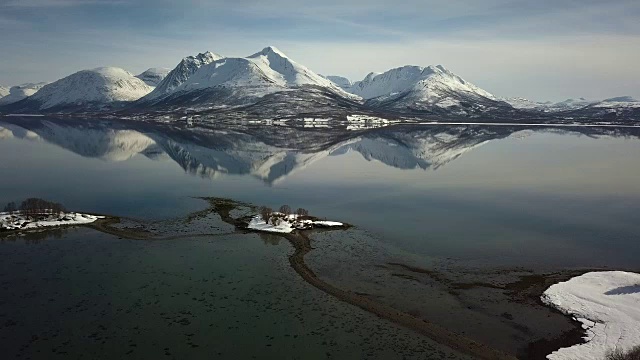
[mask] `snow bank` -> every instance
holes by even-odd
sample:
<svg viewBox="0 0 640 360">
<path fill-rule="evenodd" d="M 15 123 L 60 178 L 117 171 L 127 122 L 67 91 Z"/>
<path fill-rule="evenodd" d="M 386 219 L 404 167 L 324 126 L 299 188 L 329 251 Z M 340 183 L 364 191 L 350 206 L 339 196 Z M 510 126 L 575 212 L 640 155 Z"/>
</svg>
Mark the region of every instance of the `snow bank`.
<svg viewBox="0 0 640 360">
<path fill-rule="evenodd" d="M 570 315 L 583 324 L 586 334 L 584 338 L 587 342 L 567 348 L 563 348 L 548 355 L 547 359 L 566 359 L 603 360 L 607 351 L 616 349 L 627 350 L 640 344 L 640 274 L 620 271 L 609 272 L 591 272 L 554 285 L 547 289 L 542 296 L 542 301 L 546 304 L 556 308 L 566 314 Z"/>
<path fill-rule="evenodd" d="M 294 229 L 291 223 L 283 221 L 278 225 L 267 224 L 259 214 L 253 217 L 248 226 L 249 229 L 268 232 L 283 233 L 291 233 Z"/>
<path fill-rule="evenodd" d="M 335 227 L 344 226 L 344 224 L 339 222 L 331 221 L 313 221 L 312 224 L 314 225 L 326 227 Z"/>
<path fill-rule="evenodd" d="M 9 230 L 30 229 L 66 225 L 75 225 L 91 223 L 99 219 L 104 218 L 104 216 L 100 216 L 69 212 L 71 213 L 51 214 L 43 215 L 39 216 L 37 221 L 30 219 L 26 216 L 21 214 L 10 214 L 5 212 L 0 214 L 0 230 Z"/>
<path fill-rule="evenodd" d="M 299 216 L 295 214 L 285 215 L 280 213 L 274 212 L 272 218 L 277 216 L 281 220 L 278 225 L 274 225 L 270 222 L 268 223 L 262 219 L 262 215 L 255 215 L 248 224 L 248 228 L 253 230 L 278 233 L 290 233 L 297 229 L 309 229 L 315 226 L 320 227 L 340 227 L 345 225 L 340 222 L 303 219 L 298 219 Z"/>
</svg>

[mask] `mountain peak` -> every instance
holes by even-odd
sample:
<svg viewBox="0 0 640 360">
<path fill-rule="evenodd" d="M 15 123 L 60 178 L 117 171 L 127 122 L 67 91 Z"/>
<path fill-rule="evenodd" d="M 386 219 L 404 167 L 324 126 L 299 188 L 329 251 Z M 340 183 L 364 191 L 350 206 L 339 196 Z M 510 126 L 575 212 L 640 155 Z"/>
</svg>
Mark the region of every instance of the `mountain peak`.
<svg viewBox="0 0 640 360">
<path fill-rule="evenodd" d="M 32 109 L 45 110 L 58 107 L 101 106 L 111 103 L 134 101 L 149 93 L 153 88 L 144 83 L 141 79 L 134 77 L 129 71 L 116 67 L 101 67 L 93 69 L 82 70 L 44 86 L 26 100 L 25 106 Z"/>
<path fill-rule="evenodd" d="M 150 68 L 138 75 L 135 76 L 143 81 L 148 85 L 155 87 L 167 76 L 171 69 L 165 68 Z"/>
<path fill-rule="evenodd" d="M 133 76 L 131 73 L 121 68 L 115 67 L 111 67 L 108 66 L 104 67 L 100 67 L 88 70 L 83 70 L 79 72 L 94 73 L 104 77 L 117 77 L 126 76 L 128 77 Z"/>
<path fill-rule="evenodd" d="M 182 59 L 179 64 L 158 82 L 156 88 L 144 98 L 147 100 L 155 99 L 167 95 L 182 84 L 202 66 L 219 60 L 225 58 L 218 54 L 207 51 L 193 56 L 188 56 Z"/>
<path fill-rule="evenodd" d="M 415 107 L 432 104 L 438 104 L 442 101 L 442 106 L 456 102 L 451 100 L 452 96 L 462 98 L 474 97 L 482 101 L 495 99 L 493 95 L 467 82 L 441 65 L 433 65 L 425 67 L 410 65 L 394 68 L 382 74 L 370 73 L 361 81 L 354 83 L 349 91 L 366 99 L 372 99 L 376 98 L 385 99 L 400 94 L 404 94 L 403 100 L 410 106 Z"/>
<path fill-rule="evenodd" d="M 286 58 L 288 59 L 287 55 L 274 46 L 268 46 L 261 50 L 261 51 L 250 56 L 249 57 L 249 58 L 253 58 L 261 56 L 266 56 L 275 55 L 282 58 Z"/>
<path fill-rule="evenodd" d="M 189 62 L 187 63 L 197 62 L 200 64 L 204 64 L 219 60 L 223 58 L 221 55 L 214 53 L 210 51 L 206 51 L 193 56 L 188 56 L 184 58 L 183 57 L 182 63 Z"/>
</svg>

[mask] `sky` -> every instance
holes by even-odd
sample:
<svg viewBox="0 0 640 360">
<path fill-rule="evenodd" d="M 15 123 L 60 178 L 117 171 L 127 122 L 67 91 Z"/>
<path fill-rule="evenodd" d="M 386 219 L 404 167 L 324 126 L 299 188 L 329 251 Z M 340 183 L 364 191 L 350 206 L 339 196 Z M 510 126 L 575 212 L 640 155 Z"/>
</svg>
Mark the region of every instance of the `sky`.
<svg viewBox="0 0 640 360">
<path fill-rule="evenodd" d="M 467 80 L 498 96 L 519 96 L 540 101 L 554 101 L 580 97 L 596 99 L 627 95 L 640 99 L 640 1 L 636 0 L 434 0 L 211 0 L 0 0 L 0 85 L 10 86 L 28 82 L 53 81 L 80 70 L 115 65 L 137 74 L 151 67 L 173 68 L 183 57 L 208 50 L 226 56 L 247 56 L 269 45 L 276 46 L 294 60 L 321 74 L 346 76 L 352 80 L 360 80 L 369 72 L 381 72 L 404 65 L 442 65 Z"/>
</svg>

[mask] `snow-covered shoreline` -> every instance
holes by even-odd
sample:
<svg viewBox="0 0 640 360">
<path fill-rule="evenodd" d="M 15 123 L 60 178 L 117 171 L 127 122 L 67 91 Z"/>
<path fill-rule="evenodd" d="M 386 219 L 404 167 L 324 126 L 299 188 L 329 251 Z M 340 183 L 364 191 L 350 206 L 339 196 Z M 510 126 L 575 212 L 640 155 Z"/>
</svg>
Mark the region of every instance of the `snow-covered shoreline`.
<svg viewBox="0 0 640 360">
<path fill-rule="evenodd" d="M 567 360 L 571 359 L 598 360 L 605 359 L 606 353 L 611 350 L 628 350 L 635 346 L 640 345 L 640 274 L 620 271 L 608 271 L 606 272 L 591 272 L 554 285 L 545 291 L 541 298 L 544 303 L 555 308 L 581 322 L 586 333 L 584 337 L 585 343 L 557 350 L 546 357 L 552 360 Z"/>
<path fill-rule="evenodd" d="M 78 225 L 92 223 L 99 219 L 106 218 L 102 216 L 70 212 L 66 212 L 51 214 L 43 214 L 32 216 L 27 215 L 17 212 L 11 214 L 6 212 L 0 212 L 0 230 L 4 231 L 33 229 L 69 225 Z"/>
<path fill-rule="evenodd" d="M 342 223 L 334 221 L 316 220 L 308 218 L 300 219 L 298 215 L 292 214 L 286 215 L 274 212 L 268 222 L 263 219 L 261 215 L 256 215 L 252 218 L 247 227 L 249 229 L 259 231 L 277 233 L 290 233 L 297 229 L 301 230 L 308 229 L 315 227 L 341 227 L 346 225 Z M 273 221 L 274 217 L 280 220 L 274 224 Z"/>
</svg>

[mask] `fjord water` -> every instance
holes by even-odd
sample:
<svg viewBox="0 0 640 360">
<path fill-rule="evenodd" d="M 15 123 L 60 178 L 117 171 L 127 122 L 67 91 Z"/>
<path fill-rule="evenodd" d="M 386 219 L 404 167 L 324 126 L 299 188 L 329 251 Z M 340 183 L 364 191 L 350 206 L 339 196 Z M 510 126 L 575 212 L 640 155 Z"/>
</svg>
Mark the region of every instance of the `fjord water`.
<svg viewBox="0 0 640 360">
<path fill-rule="evenodd" d="M 465 126 L 417 127 L 392 127 L 360 133 L 338 129 L 299 129 L 271 127 L 223 127 L 207 131 L 97 122 L 61 122 L 28 119 L 1 124 L 0 160 L 3 176 L 0 203 L 36 196 L 61 202 L 69 208 L 123 216 L 160 219 L 185 214 L 205 205 L 191 197 L 208 196 L 226 197 L 275 208 L 282 204 L 306 208 L 318 216 L 346 221 L 407 252 L 431 258 L 448 258 L 495 265 L 613 267 L 635 266 L 640 251 L 638 213 L 640 206 L 640 143 L 635 129 L 587 128 L 541 129 Z"/>
<path fill-rule="evenodd" d="M 518 267 L 535 269 L 600 268 L 635 269 L 640 251 L 638 213 L 640 209 L 640 132 L 630 128 L 542 128 L 482 126 L 400 126 L 354 131 L 338 126 L 319 129 L 231 124 L 194 129 L 171 125 L 117 122 L 17 118 L 0 120 L 0 202 L 18 201 L 28 197 L 40 197 L 65 204 L 70 209 L 152 220 L 180 217 L 207 205 L 194 197 L 225 197 L 276 208 L 282 204 L 307 208 L 313 215 L 352 223 L 372 245 L 391 249 L 403 262 L 420 265 L 443 261 L 470 267 Z M 128 241 L 87 229 L 72 229 L 37 238 L 0 242 L 3 288 L 0 337 L 4 352 L 20 357 L 63 358 L 99 353 L 106 357 L 158 358 L 205 357 L 378 358 L 407 357 L 426 358 L 463 357 L 418 335 L 338 301 L 303 282 L 286 264 L 290 246 L 276 237 L 236 234 L 222 223 L 219 236 L 160 241 Z M 320 260 L 326 266 L 332 258 Z"/>
</svg>

